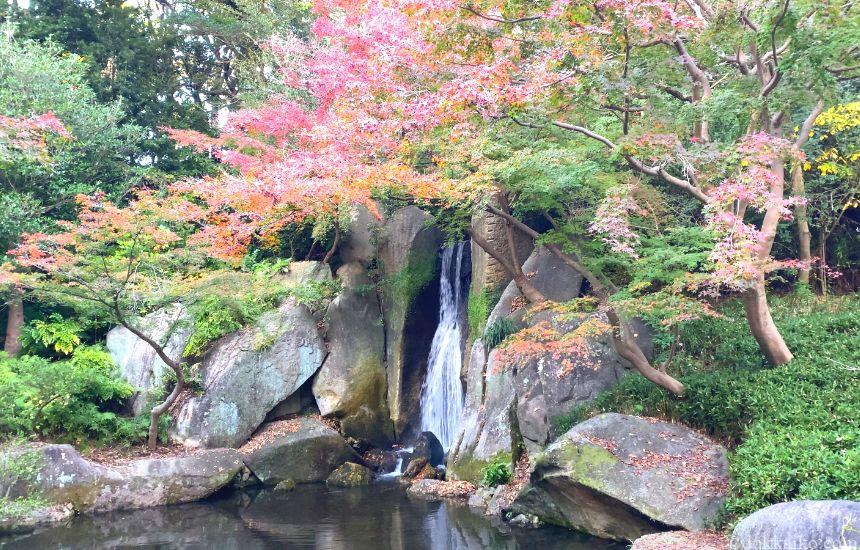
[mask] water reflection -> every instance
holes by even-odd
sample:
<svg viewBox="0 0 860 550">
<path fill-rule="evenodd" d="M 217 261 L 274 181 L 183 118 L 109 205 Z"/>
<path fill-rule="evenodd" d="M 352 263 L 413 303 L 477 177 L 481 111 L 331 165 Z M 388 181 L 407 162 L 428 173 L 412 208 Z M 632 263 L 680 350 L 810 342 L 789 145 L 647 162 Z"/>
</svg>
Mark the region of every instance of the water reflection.
<svg viewBox="0 0 860 550">
<path fill-rule="evenodd" d="M 542 550 L 619 550 L 627 546 L 599 540 L 558 528 L 512 529 L 505 525 L 495 525 L 464 507 L 409 499 L 401 488 L 393 484 L 379 484 L 368 487 L 338 490 L 330 490 L 321 485 L 301 486 L 291 493 L 278 495 L 267 491 L 233 493 L 202 503 L 76 518 L 68 525 L 41 529 L 29 534 L 0 538 L 0 546 L 7 548 L 109 548 L 114 547 L 163 548 L 207 548 L 251 550 L 261 548 L 340 550 L 460 550 L 538 548 Z"/>
</svg>

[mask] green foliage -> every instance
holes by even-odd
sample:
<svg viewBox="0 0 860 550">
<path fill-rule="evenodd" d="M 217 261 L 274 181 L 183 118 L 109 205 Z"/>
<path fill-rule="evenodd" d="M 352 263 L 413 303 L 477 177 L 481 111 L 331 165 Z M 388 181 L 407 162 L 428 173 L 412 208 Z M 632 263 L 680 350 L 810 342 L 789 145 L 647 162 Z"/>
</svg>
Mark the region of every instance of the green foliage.
<svg viewBox="0 0 860 550">
<path fill-rule="evenodd" d="M 285 298 L 292 298 L 297 302 L 314 310 L 321 307 L 341 290 L 338 281 L 312 279 L 296 284 L 286 284 L 278 282 L 279 273 L 288 268 L 289 260 L 276 260 L 254 263 L 249 272 L 229 272 L 213 275 L 207 283 L 196 290 L 186 301 L 193 324 L 193 331 L 184 351 L 184 357 L 198 356 L 205 351 L 207 345 L 222 337 L 243 327 L 255 323 L 261 315 L 276 308 Z M 254 344 L 261 350 L 274 343 L 265 341 L 266 336 Z"/>
<path fill-rule="evenodd" d="M 499 461 L 497 460 L 485 466 L 482 470 L 482 484 L 489 487 L 495 487 L 499 485 L 507 484 L 511 478 L 511 471 L 510 464 L 505 461 Z"/>
<path fill-rule="evenodd" d="M 409 310 L 420 293 L 436 276 L 437 264 L 436 257 L 431 255 L 421 256 L 411 252 L 404 266 L 400 271 L 382 281 L 383 287 L 387 289 L 394 301 Z"/>
<path fill-rule="evenodd" d="M 468 296 L 467 309 L 469 328 L 469 334 L 475 337 L 483 332 L 487 319 L 501 296 L 501 290 L 492 290 L 485 288 L 478 292 L 474 292 L 471 288 Z"/>
<path fill-rule="evenodd" d="M 555 430 L 561 431 L 598 412 L 610 411 L 666 418 L 695 427 L 733 447 L 730 459 L 733 482 L 727 508 L 730 518 L 741 516 L 768 505 L 790 499 L 860 499 L 860 372 L 855 367 L 860 361 L 860 318 L 857 298 L 852 298 L 793 306 L 791 298 L 774 305 L 776 322 L 796 358 L 790 364 L 768 369 L 741 315 L 692 323 L 681 332 L 685 351 L 673 364 L 686 388 L 683 398 L 671 395 L 638 376 L 625 377 L 614 389 L 599 396 L 593 403 L 555 420 Z M 726 308 L 729 315 L 737 305 Z"/>
<path fill-rule="evenodd" d="M 39 319 L 33 320 L 22 332 L 22 343 L 26 349 L 34 351 L 53 348 L 54 352 L 66 356 L 71 355 L 77 346 L 80 345 L 82 328 L 78 322 L 73 319 L 66 319 L 57 313 L 51 313 L 47 321 Z"/>
<path fill-rule="evenodd" d="M 37 356 L 25 355 L 19 358 L 0 357 L 0 433 L 29 435 L 34 434 L 72 442 L 89 440 L 100 444 L 115 443 L 134 443 L 145 439 L 148 423 L 147 418 L 131 419 L 118 414 L 134 388 L 118 377 L 112 358 L 103 348 L 96 346 L 78 346 L 69 360 L 51 361 Z"/>
<path fill-rule="evenodd" d="M 488 349 L 494 348 L 503 342 L 509 336 L 517 332 L 519 329 L 515 323 L 509 318 L 502 318 L 497 320 L 486 328 L 483 337 L 484 342 Z"/>
</svg>

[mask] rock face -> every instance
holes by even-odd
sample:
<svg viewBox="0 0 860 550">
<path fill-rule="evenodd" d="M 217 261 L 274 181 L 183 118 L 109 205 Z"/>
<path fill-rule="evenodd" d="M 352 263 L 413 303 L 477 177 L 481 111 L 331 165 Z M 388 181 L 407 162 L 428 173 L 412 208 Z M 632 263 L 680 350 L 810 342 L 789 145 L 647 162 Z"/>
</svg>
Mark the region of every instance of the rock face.
<svg viewBox="0 0 860 550">
<path fill-rule="evenodd" d="M 510 370 L 496 370 L 497 351 L 490 352 L 488 361 L 484 361 L 485 353 L 483 344 L 479 339 L 473 346 L 467 369 L 467 390 L 464 409 L 464 417 L 448 459 L 448 471 L 453 478 L 477 483 L 482 475 L 482 469 L 488 464 L 497 460 L 510 461 L 517 437 L 517 429 L 515 417 L 516 407 L 516 396 L 513 376 Z"/>
<path fill-rule="evenodd" d="M 327 485 L 333 487 L 355 487 L 370 484 L 373 478 L 371 470 L 361 465 L 350 462 L 346 462 L 331 473 L 326 480 Z"/>
<path fill-rule="evenodd" d="M 275 485 L 282 481 L 290 479 L 298 483 L 306 483 L 324 481 L 337 468 L 346 462 L 360 460 L 357 454 L 346 442 L 341 435 L 316 418 L 307 417 L 273 423 L 265 426 L 245 445 L 240 450 L 249 469 L 266 485 Z"/>
<path fill-rule="evenodd" d="M 523 272 L 527 275 L 531 275 L 531 283 L 551 301 L 561 302 L 568 301 L 578 296 L 581 288 L 582 280 L 580 275 L 543 247 L 538 247 L 528 257 L 522 266 Z M 488 317 L 487 326 L 502 318 L 510 316 L 514 302 L 522 296 L 515 284 L 511 281 L 507 286 L 498 302 Z"/>
<path fill-rule="evenodd" d="M 0 480 L 0 491 L 12 498 L 31 495 L 40 495 L 52 504 L 60 505 L 71 504 L 75 511 L 86 512 L 141 508 L 195 501 L 207 497 L 230 482 L 243 466 L 239 453 L 232 449 L 202 450 L 190 455 L 177 457 L 137 460 L 121 466 L 110 468 L 85 460 L 71 445 L 37 445 L 9 451 L 13 460 L 26 460 L 37 466 L 34 476 L 12 479 L 7 477 Z"/>
<path fill-rule="evenodd" d="M 275 311 L 263 315 L 255 326 L 231 334 L 216 342 L 203 358 L 201 369 L 203 396 L 190 398 L 183 406 L 177 416 L 172 436 L 188 446 L 213 447 L 238 447 L 251 435 L 273 408 L 293 393 L 320 368 L 325 356 L 325 349 L 314 318 L 308 308 L 298 304 L 291 297 Z"/>
<path fill-rule="evenodd" d="M 730 550 L 756 550 L 764 548 L 771 550 L 785 550 L 794 549 L 815 550 L 846 549 L 860 548 L 860 502 L 842 501 L 798 501 L 776 504 L 755 512 L 736 525 L 731 535 Z"/>
<path fill-rule="evenodd" d="M 170 370 L 151 347 L 124 327 L 119 326 L 110 330 L 107 335 L 107 348 L 119 367 L 121 376 L 136 389 L 130 401 L 132 412 L 137 415 L 143 412 L 152 391 L 162 388 L 166 381 L 165 377 Z M 154 312 L 136 321 L 138 327 L 147 335 L 160 344 L 164 344 L 167 355 L 175 360 L 181 359 L 193 329 L 187 310 L 181 305 L 176 304 Z"/>
<path fill-rule="evenodd" d="M 510 509 L 516 513 L 533 514 L 547 522 L 587 532 L 600 537 L 631 541 L 643 535 L 672 527 L 701 531 L 714 520 L 724 501 L 728 483 L 728 463 L 722 447 L 688 428 L 660 421 L 609 413 L 597 416 L 574 427 L 533 459 L 529 483 L 519 494 Z"/>
<path fill-rule="evenodd" d="M 426 286 L 428 282 L 435 279 L 439 251 L 443 241 L 442 232 L 435 226 L 430 224 L 430 215 L 414 206 L 396 210 L 386 221 L 379 235 L 377 257 L 387 284 L 383 285 L 382 306 L 385 329 L 388 405 L 397 435 L 404 431 L 410 418 L 414 418 L 419 405 L 421 380 L 426 367 L 427 355 L 438 320 L 434 312 L 413 307 L 423 288 L 438 305 L 438 292 Z"/>
<path fill-rule="evenodd" d="M 343 263 L 358 262 L 367 267 L 376 256 L 376 239 L 384 221 L 379 219 L 364 206 L 360 205 L 353 208 L 349 227 L 338 249 L 338 253 Z"/>
<path fill-rule="evenodd" d="M 329 345 L 329 353 L 313 382 L 313 392 L 321 415 L 339 418 L 344 435 L 368 441 L 378 447 L 389 447 L 394 439 L 393 426 L 390 417 L 386 391 L 387 383 L 384 361 L 385 337 L 380 306 L 375 290 L 364 268 L 356 261 L 340 267 L 337 277 L 342 281 L 343 290 L 329 305 L 326 316 L 328 320 L 326 339 Z"/>
<path fill-rule="evenodd" d="M 527 450 L 531 453 L 538 452 L 557 436 L 559 422 L 577 406 L 593 399 L 601 392 L 610 389 L 628 372 L 629 364 L 619 356 L 612 345 L 608 322 L 602 314 L 584 314 L 577 318 L 566 318 L 562 321 L 558 315 L 550 312 L 541 312 L 527 323 L 532 327 L 542 324 L 555 329 L 561 334 L 571 334 L 585 323 L 605 327 L 607 332 L 588 338 L 589 353 L 584 356 L 568 355 L 556 358 L 549 352 L 531 358 L 515 365 L 514 384 L 517 398 L 516 413 L 520 435 Z M 637 340 L 648 357 L 652 355 L 652 345 L 649 331 L 640 323 L 633 323 L 639 330 Z"/>
</svg>

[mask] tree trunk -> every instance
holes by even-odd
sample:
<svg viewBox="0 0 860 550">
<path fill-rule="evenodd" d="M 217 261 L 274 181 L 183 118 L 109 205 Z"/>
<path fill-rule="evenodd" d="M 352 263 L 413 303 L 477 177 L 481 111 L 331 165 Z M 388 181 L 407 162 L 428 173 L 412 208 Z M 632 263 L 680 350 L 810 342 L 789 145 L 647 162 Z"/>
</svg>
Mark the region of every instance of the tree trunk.
<svg viewBox="0 0 860 550">
<path fill-rule="evenodd" d="M 503 266 L 512 277 L 514 282 L 524 297 L 531 303 L 540 303 L 547 300 L 545 296 L 537 289 L 525 275 L 520 266 L 514 266 L 510 260 L 500 253 L 479 234 L 475 231 L 469 228 L 468 233 L 474 242 Z"/>
<path fill-rule="evenodd" d="M 772 318 L 767 301 L 764 277 L 762 274 L 751 289 L 745 292 L 743 298 L 747 321 L 753 335 L 762 351 L 772 365 L 781 365 L 792 361 L 793 355 L 784 341 Z"/>
<path fill-rule="evenodd" d="M 143 333 L 127 321 L 117 305 L 115 305 L 114 313 L 118 322 L 152 348 L 163 362 L 172 369 L 176 377 L 176 382 L 174 388 L 165 400 L 153 408 L 150 413 L 150 423 L 148 435 L 148 447 L 151 451 L 157 448 L 158 426 L 160 418 L 175 402 L 186 386 L 182 364 L 168 356 L 164 348 L 154 340 Z"/>
<path fill-rule="evenodd" d="M 627 322 L 620 319 L 615 310 L 608 305 L 608 296 L 615 288 L 610 289 L 591 272 L 582 265 L 578 258 L 566 253 L 553 243 L 546 243 L 546 248 L 557 257 L 588 281 L 595 295 L 603 306 L 607 307 L 607 317 L 613 327 L 612 332 L 613 344 L 620 356 L 630 362 L 634 368 L 648 380 L 680 396 L 684 390 L 684 385 L 671 376 L 654 368 L 650 363 L 641 348 L 632 336 L 632 331 Z M 534 230 L 514 217 L 491 206 L 487 206 L 488 211 L 505 219 L 511 226 L 516 228 L 532 238 L 536 238 L 540 235 Z"/>
<path fill-rule="evenodd" d="M 13 290 L 11 295 L 7 303 L 8 309 L 8 315 L 5 340 L 4 349 L 8 356 L 13 357 L 17 356 L 21 350 L 21 335 L 24 323 L 23 297 L 19 291 Z"/>
</svg>

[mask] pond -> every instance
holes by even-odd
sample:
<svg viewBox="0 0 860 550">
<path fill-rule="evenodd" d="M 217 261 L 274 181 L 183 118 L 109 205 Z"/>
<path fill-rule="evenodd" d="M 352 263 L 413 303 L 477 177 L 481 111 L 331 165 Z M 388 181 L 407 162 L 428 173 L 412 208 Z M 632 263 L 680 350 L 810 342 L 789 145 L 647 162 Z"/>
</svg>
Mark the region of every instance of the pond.
<svg viewBox="0 0 860 550">
<path fill-rule="evenodd" d="M 140 548 L 192 548 L 249 550 L 267 548 L 343 550 L 441 550 L 456 549 L 623 550 L 627 545 L 605 541 L 556 527 L 523 529 L 494 524 L 464 506 L 418 500 L 407 497 L 403 488 L 395 483 L 379 484 L 351 489 L 329 489 L 322 485 L 300 486 L 291 493 L 253 492 L 232 492 L 219 495 L 204 502 L 151 509 L 77 517 L 68 525 L 40 529 L 32 533 L 0 538 L 0 546 L 10 549 L 135 547 Z"/>
</svg>

